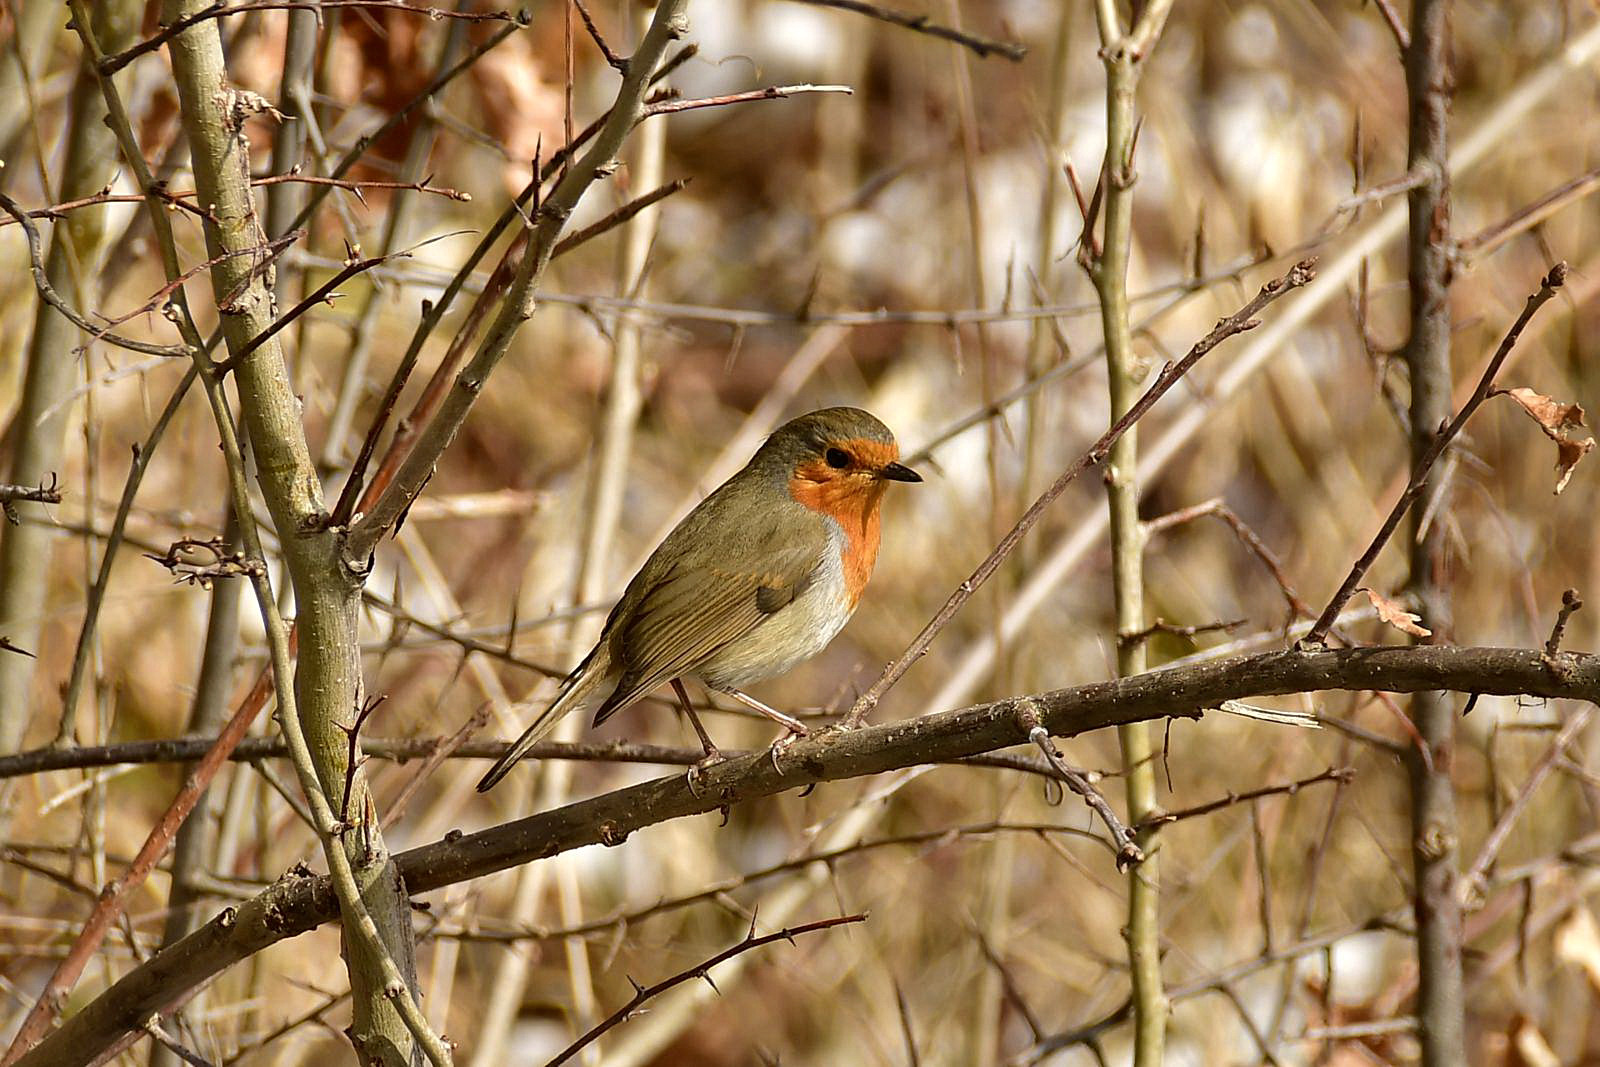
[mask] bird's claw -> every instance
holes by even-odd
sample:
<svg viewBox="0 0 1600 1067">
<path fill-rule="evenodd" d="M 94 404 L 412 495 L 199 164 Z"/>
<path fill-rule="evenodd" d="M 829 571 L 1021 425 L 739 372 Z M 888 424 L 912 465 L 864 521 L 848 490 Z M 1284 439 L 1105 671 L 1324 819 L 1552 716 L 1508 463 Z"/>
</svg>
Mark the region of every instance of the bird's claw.
<svg viewBox="0 0 1600 1067">
<path fill-rule="evenodd" d="M 810 731 L 802 725 L 797 722 L 789 727 L 788 733 L 774 741 L 769 750 L 771 761 L 775 771 L 781 774 L 782 770 L 779 762 L 780 756 L 801 739 L 810 735 Z"/>
<path fill-rule="evenodd" d="M 692 795 L 698 799 L 701 795 L 701 782 L 705 771 L 725 761 L 726 757 L 714 746 L 707 750 L 703 758 L 690 766 L 687 772 L 687 784 Z"/>
</svg>

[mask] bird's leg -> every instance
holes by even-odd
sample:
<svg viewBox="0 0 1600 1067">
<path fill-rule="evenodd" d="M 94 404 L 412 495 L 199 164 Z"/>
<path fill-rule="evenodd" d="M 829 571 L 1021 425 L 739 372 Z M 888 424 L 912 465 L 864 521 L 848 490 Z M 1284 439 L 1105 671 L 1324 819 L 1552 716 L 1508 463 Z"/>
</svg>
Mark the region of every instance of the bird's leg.
<svg viewBox="0 0 1600 1067">
<path fill-rule="evenodd" d="M 751 696 L 731 687 L 719 690 L 737 701 L 784 726 L 789 731 L 786 735 L 775 740 L 771 748 L 772 760 L 775 770 L 779 770 L 778 761 L 780 754 L 800 738 L 808 735 L 810 731 L 797 719 L 779 711 Z"/>
<path fill-rule="evenodd" d="M 700 775 L 707 768 L 723 761 L 724 757 L 710 737 L 693 708 L 687 692 L 681 680 L 674 677 L 670 684 L 681 708 L 688 718 L 693 727 L 704 750 L 704 757 L 687 771 L 690 789 L 697 794 Z"/>
</svg>

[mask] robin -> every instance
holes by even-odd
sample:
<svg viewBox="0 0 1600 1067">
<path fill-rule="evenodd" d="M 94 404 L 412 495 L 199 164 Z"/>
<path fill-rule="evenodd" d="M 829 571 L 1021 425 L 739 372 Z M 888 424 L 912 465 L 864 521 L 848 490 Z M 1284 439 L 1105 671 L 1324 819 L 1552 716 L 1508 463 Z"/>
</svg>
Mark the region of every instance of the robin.
<svg viewBox="0 0 1600 1067">
<path fill-rule="evenodd" d="M 721 757 L 692 710 L 680 678 L 691 676 L 785 726 L 788 739 L 807 734 L 801 722 L 741 692 L 738 688 L 781 674 L 821 651 L 851 617 L 874 567 L 880 543 L 880 503 L 889 481 L 921 482 L 919 474 L 898 462 L 899 448 L 890 430 L 872 414 L 857 408 L 833 407 L 802 415 L 775 430 L 747 464 L 691 511 L 651 554 L 608 616 L 596 645 L 564 682 L 559 694 L 483 777 L 477 790 L 487 791 L 568 713 L 599 701 L 592 723 L 596 726 L 669 681 L 712 762 Z"/>
</svg>

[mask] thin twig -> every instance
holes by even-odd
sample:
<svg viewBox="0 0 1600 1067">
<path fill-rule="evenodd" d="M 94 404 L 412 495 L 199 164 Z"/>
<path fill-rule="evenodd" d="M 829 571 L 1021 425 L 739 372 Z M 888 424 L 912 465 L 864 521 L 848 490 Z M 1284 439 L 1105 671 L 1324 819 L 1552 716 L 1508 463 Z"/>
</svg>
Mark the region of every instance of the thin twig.
<svg viewBox="0 0 1600 1067">
<path fill-rule="evenodd" d="M 319 303 L 332 303 L 334 291 L 346 281 L 394 258 L 406 258 L 410 253 L 399 252 L 386 255 L 362 259 L 348 258 L 342 269 L 288 311 L 274 320 L 270 326 L 252 338 L 226 359 L 215 363 L 213 372 L 219 376 L 226 375 L 263 344 Z"/>
<path fill-rule="evenodd" d="M 329 520 L 334 527 L 346 526 L 376 500 L 390 481 L 419 433 L 443 399 L 445 386 L 493 301 L 508 283 L 525 246 L 525 234 L 519 234 L 485 284 L 422 395 L 399 426 L 370 484 L 366 483 L 366 472 L 383 432 L 427 340 L 492 245 L 510 224 L 536 203 L 542 183 L 551 179 L 572 155 L 598 133 L 609 116 L 609 109 L 542 165 L 535 159 L 533 178 L 506 208 L 451 278 L 435 303 L 424 303 L 424 313 L 383 397 Z M 652 85 L 698 53 L 692 43 L 664 62 L 650 80 Z"/>
<path fill-rule="evenodd" d="M 104 938 L 123 911 L 130 894 L 142 884 L 166 852 L 174 836 L 234 748 L 243 737 L 266 702 L 266 694 L 271 691 L 272 673 L 267 670 L 198 764 L 193 768 L 164 814 L 151 829 L 133 862 L 101 892 L 94 908 L 79 931 L 73 943 L 44 986 L 0 1062 L 10 1065 L 44 1038 L 86 966 L 97 953 Z"/>
<path fill-rule="evenodd" d="M 25 233 L 34 285 L 43 300 L 82 330 L 116 346 L 150 355 L 179 357 L 188 355 L 188 349 L 182 345 L 160 345 L 102 331 L 68 304 L 55 290 L 49 280 L 43 259 L 41 238 L 37 227 L 24 211 L 5 192 L 0 192 L 0 207 L 21 225 Z"/>
<path fill-rule="evenodd" d="M 1569 204 L 1600 190 L 1600 167 L 1557 187 L 1531 203 L 1520 208 L 1504 219 L 1459 242 L 1457 251 L 1468 258 L 1485 255 L 1513 237 L 1537 225 Z"/>
<path fill-rule="evenodd" d="M 586 29 L 607 63 L 619 72 L 625 74 L 627 69 L 627 60 L 613 51 L 603 37 L 583 0 L 572 0 L 573 5 L 577 9 Z"/>
<path fill-rule="evenodd" d="M 1374 0 L 1375 5 L 1378 9 L 1402 52 L 1409 50 L 1411 43 L 1411 37 L 1400 16 L 1393 5 L 1392 0 Z"/>
<path fill-rule="evenodd" d="M 781 99 L 803 94 L 818 93 L 853 94 L 853 88 L 846 85 L 829 85 L 797 84 L 793 85 L 775 86 L 705 98 L 661 100 L 647 104 L 644 110 L 644 117 L 652 117 L 698 109 L 765 100 Z"/>
<path fill-rule="evenodd" d="M 926 653 L 930 644 L 978 589 L 995 573 L 1045 511 L 1081 473 L 1102 461 L 1112 445 L 1206 354 L 1228 338 L 1254 328 L 1259 323 L 1252 317 L 1283 295 L 1308 283 L 1315 276 L 1314 260 L 1304 260 L 1278 279 L 1268 283 L 1239 311 L 1223 319 L 1179 361 L 1167 365 L 1141 398 L 1047 488 L 971 575 L 956 588 L 939 612 L 927 623 L 903 654 L 859 697 L 841 724 L 848 730 L 860 726 L 885 693 Z"/>
<path fill-rule="evenodd" d="M 1030 741 L 1037 746 L 1063 782 L 1080 795 L 1106 826 L 1117 848 L 1116 865 L 1120 871 L 1144 862 L 1145 855 L 1134 839 L 1134 833 L 1120 819 L 1102 795 L 1079 773 L 1067 764 L 1046 730 L 1039 722 L 1039 716 L 1029 703 L 1020 702 L 1018 718 L 1026 729 Z"/>
<path fill-rule="evenodd" d="M 418 894 L 591 844 L 620 844 L 638 829 L 826 781 L 856 777 L 1009 747 L 1026 741 L 1012 700 L 1002 700 L 840 734 L 817 734 L 798 741 L 776 769 L 764 751 L 735 757 L 708 769 L 695 789 L 680 772 L 470 834 L 454 835 L 393 857 L 409 893 Z M 1043 727 L 1058 737 L 1125 723 L 1194 713 L 1225 700 L 1318 690 L 1414 692 L 1444 690 L 1588 699 L 1600 698 L 1600 657 L 1572 653 L 1571 671 L 1560 677 L 1549 672 L 1538 650 L 1422 645 L 1310 651 L 1286 650 L 1152 671 L 1145 674 L 1035 695 Z M 170 998 L 174 988 L 189 989 L 268 945 L 337 917 L 340 905 L 323 878 L 282 882 L 125 974 L 94 1002 L 67 1019 L 31 1055 L 27 1066 L 59 1061 L 68 1048 L 77 1059 L 94 1057 Z"/>
<path fill-rule="evenodd" d="M 591 240 L 621 225 L 651 206 L 687 187 L 689 179 L 675 179 L 629 201 L 594 223 L 565 237 L 556 246 L 551 258 L 563 255 Z"/>
<path fill-rule="evenodd" d="M 1460 902 L 1464 906 L 1472 906 L 1487 892 L 1489 871 L 1535 793 L 1568 747 L 1587 725 L 1595 710 L 1595 704 L 1585 704 L 1569 716 L 1559 732 L 1536 763 L 1513 800 L 1500 815 L 1470 866 L 1459 881 Z"/>
<path fill-rule="evenodd" d="M 104 602 L 117 552 L 121 544 L 133 503 L 154 452 L 164 437 L 167 428 L 197 377 L 198 369 L 191 363 L 183 378 L 173 391 L 142 445 L 134 445 L 131 465 L 111 528 L 108 534 L 96 578 L 85 598 L 85 608 L 62 705 L 62 712 L 56 740 L 60 743 L 70 736 L 75 721 L 78 702 L 85 678 L 101 608 Z"/>
<path fill-rule="evenodd" d="M 805 3 L 847 11 L 921 33 L 951 41 L 974 52 L 982 58 L 998 55 L 1019 63 L 1027 55 L 1027 49 L 1020 44 L 992 39 L 933 22 L 927 16 L 902 12 L 858 0 L 800 0 Z"/>
<path fill-rule="evenodd" d="M 699 977 L 716 988 L 708 971 L 716 965 L 743 953 L 779 941 L 793 942 L 796 936 L 842 925 L 864 922 L 869 917 L 863 912 L 784 928 L 771 934 L 756 937 L 754 920 L 742 941 L 698 964 L 650 986 L 642 987 L 634 982 L 635 994 L 624 1006 L 589 1030 L 548 1062 L 545 1067 L 559 1067 L 606 1032 L 629 1019 L 645 1002 L 669 989 Z"/>
<path fill-rule="evenodd" d="M 506 11 L 470 12 L 447 8 L 414 6 L 395 0 L 237 0 L 217 0 L 211 5 L 168 25 L 155 35 L 119 53 L 103 57 L 98 64 L 99 73 L 108 76 L 114 74 L 140 56 L 151 53 L 191 27 L 208 19 L 261 10 L 304 10 L 319 11 L 342 8 L 393 10 L 414 13 L 434 20 L 455 19 L 478 22 L 498 21 L 523 26 L 528 24 L 528 14 L 524 9 L 514 13 Z"/>
<path fill-rule="evenodd" d="M 1311 629 L 1298 643 L 1307 649 L 1323 644 L 1337 617 L 1354 594 L 1366 573 L 1398 527 L 1400 521 L 1426 488 L 1431 469 L 1471 416 L 1490 394 L 1495 376 L 1525 327 L 1539 309 L 1552 298 L 1565 282 L 1568 270 L 1564 261 L 1552 267 L 1536 292 L 1529 297 L 1521 313 L 1503 339 L 1484 371 L 1474 392 L 1449 424 L 1435 433 L 1429 446 L 1417 462 L 1409 482 L 1365 552 L 1355 562 L 1340 588 L 1330 600 Z"/>
<path fill-rule="evenodd" d="M 1583 602 L 1576 589 L 1570 588 L 1564 591 L 1562 604 L 1550 635 L 1544 647 L 1547 657 L 1554 657 L 1559 652 L 1566 626 L 1571 615 L 1583 607 Z"/>
<path fill-rule="evenodd" d="M 19 502 L 33 502 L 47 504 L 59 504 L 62 500 L 58 482 L 52 472 L 49 486 L 41 483 L 37 486 L 14 485 L 7 483 L 0 483 L 0 507 L 4 507 L 7 516 L 14 525 L 21 520 L 14 517 L 11 509 L 13 505 Z"/>
<path fill-rule="evenodd" d="M 1247 802 L 1274 795 L 1295 795 L 1306 787 L 1325 782 L 1346 783 L 1354 779 L 1356 773 L 1354 767 L 1338 767 L 1328 769 L 1318 774 L 1286 783 L 1266 786 L 1238 793 L 1231 792 L 1216 800 L 1186 808 L 1155 813 L 1145 823 L 1152 825 L 1163 825 L 1213 813 L 1243 802 Z"/>
</svg>

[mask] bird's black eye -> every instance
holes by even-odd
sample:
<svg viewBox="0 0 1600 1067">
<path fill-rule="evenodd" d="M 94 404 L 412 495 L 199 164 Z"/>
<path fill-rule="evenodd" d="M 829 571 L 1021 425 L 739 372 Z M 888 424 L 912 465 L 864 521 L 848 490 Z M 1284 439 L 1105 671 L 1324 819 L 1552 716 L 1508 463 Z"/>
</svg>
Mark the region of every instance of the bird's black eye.
<svg viewBox="0 0 1600 1067">
<path fill-rule="evenodd" d="M 842 469 L 848 467 L 851 461 L 850 455 L 844 450 L 837 448 L 828 448 L 825 454 L 825 460 L 830 467 L 836 469 Z"/>
</svg>

